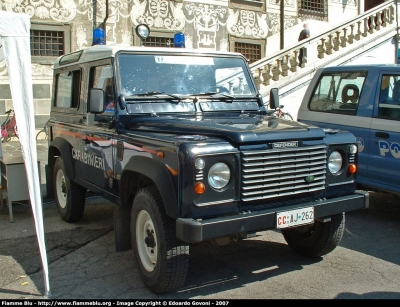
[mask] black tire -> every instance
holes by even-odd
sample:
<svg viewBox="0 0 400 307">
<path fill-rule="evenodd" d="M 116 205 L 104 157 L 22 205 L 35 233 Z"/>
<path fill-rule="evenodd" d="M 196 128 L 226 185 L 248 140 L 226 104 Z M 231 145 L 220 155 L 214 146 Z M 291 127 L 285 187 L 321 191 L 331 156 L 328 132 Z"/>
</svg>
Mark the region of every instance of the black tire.
<svg viewBox="0 0 400 307">
<path fill-rule="evenodd" d="M 333 251 L 339 244 L 343 236 L 345 225 L 345 212 L 331 216 L 331 221 L 324 223 L 316 220 L 313 225 L 308 225 L 291 228 L 282 229 L 282 233 L 286 241 L 291 249 L 303 256 L 310 257 L 320 257 Z"/>
<path fill-rule="evenodd" d="M 132 247 L 142 280 L 152 292 L 158 294 L 171 292 L 176 290 L 184 284 L 188 270 L 189 264 L 189 245 L 175 237 L 175 221 L 169 218 L 166 214 L 161 197 L 156 187 L 152 186 L 143 189 L 138 192 L 133 202 L 131 214 L 131 233 Z"/>
<path fill-rule="evenodd" d="M 283 119 L 289 120 L 293 120 L 293 117 L 288 113 L 284 113 L 282 116 Z"/>
<path fill-rule="evenodd" d="M 66 176 L 65 168 L 64 163 L 62 157 L 57 157 L 54 167 L 53 174 L 54 198 L 55 198 L 59 214 L 63 220 L 70 223 L 79 221 L 83 217 L 85 204 L 85 198 L 87 189 L 81 186 L 74 182 Z"/>
</svg>

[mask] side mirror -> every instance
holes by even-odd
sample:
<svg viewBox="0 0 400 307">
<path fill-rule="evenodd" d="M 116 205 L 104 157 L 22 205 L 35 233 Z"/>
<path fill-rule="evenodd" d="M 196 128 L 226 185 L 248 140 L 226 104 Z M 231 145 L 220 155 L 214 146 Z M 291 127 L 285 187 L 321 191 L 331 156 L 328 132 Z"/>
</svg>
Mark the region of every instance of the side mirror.
<svg viewBox="0 0 400 307">
<path fill-rule="evenodd" d="M 270 109 L 271 109 L 275 110 L 279 105 L 279 89 L 277 88 L 273 88 L 270 90 L 269 101 L 269 105 Z"/>
<path fill-rule="evenodd" d="M 91 89 L 90 90 L 89 95 L 89 99 L 88 112 L 91 113 L 97 114 L 99 113 L 103 113 L 104 111 L 105 92 L 101 89 L 95 88 Z"/>
<path fill-rule="evenodd" d="M 122 93 L 118 98 L 118 101 L 121 109 L 124 110 L 126 107 L 125 97 Z"/>
</svg>

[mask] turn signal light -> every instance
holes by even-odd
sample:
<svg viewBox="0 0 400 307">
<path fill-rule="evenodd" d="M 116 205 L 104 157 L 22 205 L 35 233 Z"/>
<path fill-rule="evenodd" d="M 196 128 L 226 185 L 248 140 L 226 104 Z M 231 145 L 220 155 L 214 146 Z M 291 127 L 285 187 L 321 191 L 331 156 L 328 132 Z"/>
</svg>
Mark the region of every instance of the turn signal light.
<svg viewBox="0 0 400 307">
<path fill-rule="evenodd" d="M 357 169 L 357 166 L 356 165 L 351 163 L 350 165 L 349 163 L 348 172 L 352 174 L 356 173 Z"/>
<path fill-rule="evenodd" d="M 203 183 L 199 182 L 195 184 L 194 189 L 196 193 L 197 194 L 201 195 L 202 194 L 205 192 L 205 185 Z"/>
</svg>

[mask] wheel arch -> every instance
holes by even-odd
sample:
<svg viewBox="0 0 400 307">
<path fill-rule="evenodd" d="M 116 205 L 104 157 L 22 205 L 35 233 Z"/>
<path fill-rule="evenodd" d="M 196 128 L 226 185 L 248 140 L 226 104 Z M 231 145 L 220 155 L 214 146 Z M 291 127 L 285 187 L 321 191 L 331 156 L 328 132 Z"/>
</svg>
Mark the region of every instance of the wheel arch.
<svg viewBox="0 0 400 307">
<path fill-rule="evenodd" d="M 158 189 L 164 204 L 167 215 L 173 218 L 178 218 L 180 214 L 180 211 L 178 207 L 177 194 L 173 181 L 172 175 L 165 165 L 159 161 L 141 156 L 132 157 L 123 170 L 121 177 L 121 196 L 120 194 L 121 204 L 129 205 L 133 202 L 132 194 L 129 190 L 130 186 L 138 184 L 138 177 L 141 176 L 146 178 L 154 184 Z M 133 183 L 130 177 L 133 171 L 136 175 L 135 182 Z M 124 191 L 129 191 L 129 193 L 123 192 Z M 137 190 L 136 188 L 134 194 Z"/>
<path fill-rule="evenodd" d="M 58 156 L 62 156 L 64 162 L 66 174 L 68 178 L 73 179 L 75 176 L 72 160 L 72 146 L 69 142 L 64 139 L 60 138 L 57 138 L 53 140 L 49 146 L 48 153 L 48 164 L 49 168 L 53 169 L 54 167 L 55 161 Z"/>
</svg>

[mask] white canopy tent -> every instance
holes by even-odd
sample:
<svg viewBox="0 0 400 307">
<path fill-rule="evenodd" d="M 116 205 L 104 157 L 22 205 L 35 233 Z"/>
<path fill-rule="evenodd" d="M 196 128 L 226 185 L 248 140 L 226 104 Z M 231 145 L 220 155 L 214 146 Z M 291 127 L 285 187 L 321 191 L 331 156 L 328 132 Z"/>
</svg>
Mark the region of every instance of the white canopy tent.
<svg viewBox="0 0 400 307">
<path fill-rule="evenodd" d="M 33 99 L 31 60 L 30 47 L 30 20 L 27 14 L 0 11 L 0 61 L 5 60 L 8 73 L 12 99 L 18 128 L 19 137 L 27 175 L 28 187 L 38 240 L 44 273 L 45 291 L 44 296 L 48 298 L 51 296 L 50 292 L 47 255 L 45 246 L 43 220 L 42 203 L 40 188 L 39 172 L 37 161 L 37 148 L 36 144 Z"/>
</svg>

